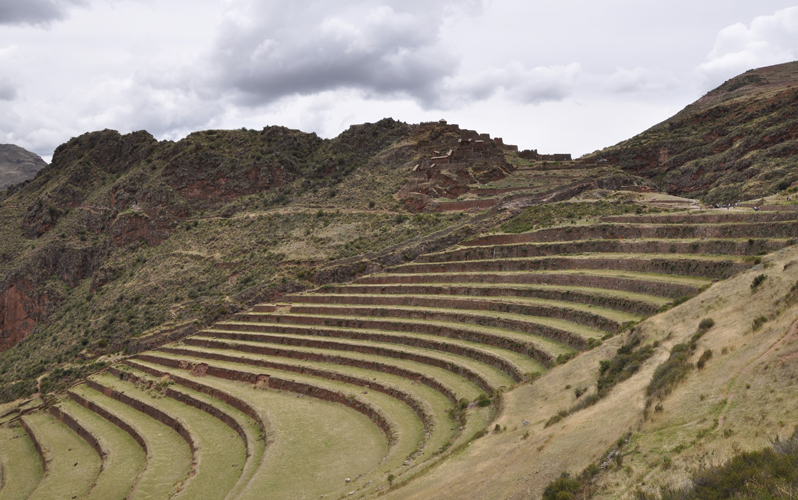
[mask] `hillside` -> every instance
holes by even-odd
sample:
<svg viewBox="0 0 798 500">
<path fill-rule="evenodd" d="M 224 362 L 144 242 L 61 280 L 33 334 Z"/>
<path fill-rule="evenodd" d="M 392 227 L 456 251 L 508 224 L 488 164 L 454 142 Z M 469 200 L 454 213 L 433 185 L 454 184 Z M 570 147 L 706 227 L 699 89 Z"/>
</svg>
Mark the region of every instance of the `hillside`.
<svg viewBox="0 0 798 500">
<path fill-rule="evenodd" d="M 712 151 L 692 148 L 703 136 L 659 126 L 601 154 L 613 161 L 542 161 L 496 138 L 441 121 L 414 125 L 386 119 L 352 127 L 331 140 L 284 127 L 196 132 L 177 142 L 156 140 L 144 130 L 124 135 L 108 130 L 84 134 L 60 146 L 34 179 L 4 192 L 0 208 L 0 500 L 22 498 L 353 498 L 450 499 L 699 498 L 728 460 L 760 456 L 798 461 L 798 389 L 794 359 L 798 359 L 798 210 L 794 187 L 772 188 L 762 179 L 739 185 L 722 170 L 709 187 L 674 195 L 678 169 L 643 164 L 646 140 L 682 146 L 708 165 L 717 159 Z M 771 95 L 789 111 L 790 65 L 740 75 L 673 118 L 673 124 L 703 116 L 696 128 L 729 126 L 729 113 Z M 745 499 L 796 493 L 791 478 L 733 468 L 731 493 Z M 714 209 L 701 203 L 730 188 L 756 194 L 756 205 Z M 789 116 L 771 105 L 769 134 L 793 126 Z M 795 173 L 791 155 L 765 161 L 784 177 Z M 754 124 L 741 122 L 739 132 L 752 133 Z M 774 151 L 754 148 L 751 159 Z"/>
<path fill-rule="evenodd" d="M 13 144 L 0 144 L 0 190 L 3 190 L 10 186 L 21 183 L 33 178 L 39 170 L 45 167 L 48 164 L 37 155 Z"/>
<path fill-rule="evenodd" d="M 660 189 L 676 195 L 700 198 L 710 203 L 727 203 L 753 199 L 769 195 L 784 189 L 797 180 L 796 173 L 798 149 L 798 123 L 794 120 L 798 112 L 798 61 L 749 71 L 726 82 L 671 118 L 628 140 L 603 150 L 595 155 L 606 159 L 626 171 L 655 181 Z"/>
</svg>

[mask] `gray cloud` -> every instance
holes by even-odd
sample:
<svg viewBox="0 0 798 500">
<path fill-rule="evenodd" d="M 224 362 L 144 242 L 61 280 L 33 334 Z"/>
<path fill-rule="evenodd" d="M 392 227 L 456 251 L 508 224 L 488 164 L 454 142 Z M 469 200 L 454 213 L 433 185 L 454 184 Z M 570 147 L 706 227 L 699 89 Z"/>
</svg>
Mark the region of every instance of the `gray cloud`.
<svg viewBox="0 0 798 500">
<path fill-rule="evenodd" d="M 429 1 L 401 1 L 349 0 L 331 3 L 229 2 L 210 62 L 215 76 L 211 84 L 220 90 L 233 90 L 241 102 L 248 104 L 266 104 L 291 95 L 308 95 L 328 90 L 357 89 L 376 97 L 405 95 L 427 105 L 437 101 L 443 79 L 455 75 L 459 60 L 455 52 L 439 43 L 441 29 L 448 18 L 479 13 L 481 1 L 455 2 L 447 0 Z"/>
<path fill-rule="evenodd" d="M 11 101 L 15 100 L 18 94 L 17 88 L 9 81 L 6 78 L 0 77 L 0 101 Z"/>
<path fill-rule="evenodd" d="M 0 25 L 30 24 L 31 25 L 46 24 L 52 21 L 60 20 L 64 18 L 66 14 L 66 10 L 73 5 L 83 4 L 84 0 L 0 0 Z"/>
</svg>

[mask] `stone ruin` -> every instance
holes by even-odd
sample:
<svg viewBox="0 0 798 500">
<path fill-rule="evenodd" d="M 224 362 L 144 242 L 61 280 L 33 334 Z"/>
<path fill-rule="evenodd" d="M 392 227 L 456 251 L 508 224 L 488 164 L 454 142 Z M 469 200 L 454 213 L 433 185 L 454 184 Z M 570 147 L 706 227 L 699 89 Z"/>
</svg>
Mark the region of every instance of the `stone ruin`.
<svg viewBox="0 0 798 500">
<path fill-rule="evenodd" d="M 569 162 L 572 161 L 572 154 L 553 154 L 545 155 L 539 154 L 537 150 L 534 150 L 524 150 L 518 153 L 519 158 L 535 161 Z"/>
<path fill-rule="evenodd" d="M 419 124 L 419 135 L 429 137 L 418 141 L 416 147 L 423 159 L 414 167 L 407 184 L 393 196 L 414 211 L 423 211 L 433 198 L 441 198 L 454 199 L 468 191 L 469 184 L 482 184 L 504 178 L 516 169 L 505 158 L 505 151 L 519 151 L 517 146 L 504 144 L 501 138 L 491 138 L 489 134 L 480 134 L 472 130 L 461 129 L 455 124 L 448 124 L 444 119 L 437 122 L 428 122 Z"/>
</svg>

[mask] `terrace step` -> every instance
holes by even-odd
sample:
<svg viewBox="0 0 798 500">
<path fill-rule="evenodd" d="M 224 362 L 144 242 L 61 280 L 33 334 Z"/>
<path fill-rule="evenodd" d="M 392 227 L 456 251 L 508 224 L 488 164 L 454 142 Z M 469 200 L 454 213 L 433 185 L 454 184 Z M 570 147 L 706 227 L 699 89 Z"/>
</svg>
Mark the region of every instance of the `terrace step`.
<svg viewBox="0 0 798 500">
<path fill-rule="evenodd" d="M 353 316 L 382 316 L 395 315 L 382 312 L 374 312 L 373 308 L 406 308 L 421 309 L 464 310 L 468 311 L 472 314 L 483 311 L 493 317 L 498 313 L 509 313 L 516 315 L 563 319 L 586 326 L 612 332 L 616 331 L 623 323 L 642 320 L 641 315 L 634 315 L 600 307 L 584 305 L 567 301 L 518 297 L 488 298 L 456 297 L 442 297 L 423 295 L 376 295 L 314 294 L 309 294 L 290 296 L 294 303 L 291 309 L 292 313 L 309 314 L 340 315 L 341 306 L 348 306 L 348 313 Z"/>
<path fill-rule="evenodd" d="M 364 370 L 356 368 L 341 371 L 322 368 L 313 368 L 317 364 L 311 363 L 304 365 L 291 360 L 264 359 L 267 357 L 249 353 L 232 355 L 201 347 L 180 348 L 172 347 L 161 347 L 153 354 L 142 354 L 138 359 L 162 364 L 162 355 L 184 359 L 191 359 L 195 366 L 205 362 L 196 360 L 209 360 L 219 363 L 230 363 L 269 369 L 269 384 L 273 383 L 274 372 L 285 377 L 293 376 L 298 373 L 311 379 L 321 379 L 364 388 L 383 393 L 404 403 L 413 410 L 420 421 L 428 428 L 432 425 L 433 418 L 429 406 L 410 391 L 400 388 L 405 381 L 382 373 L 383 377 L 391 379 L 391 384 L 386 384 L 379 381 L 373 372 L 363 375 Z M 452 394 L 450 389 L 445 389 L 439 394 L 445 397 Z M 352 372 L 361 374 L 361 376 L 350 375 Z"/>
<path fill-rule="evenodd" d="M 775 212 L 751 211 L 743 212 L 722 210 L 720 211 L 704 211 L 687 214 L 652 215 L 630 216 L 626 215 L 610 216 L 604 216 L 599 219 L 603 222 L 622 223 L 667 224 L 694 224 L 745 223 L 754 223 L 788 221 L 798 220 L 798 212 Z"/>
<path fill-rule="evenodd" d="M 464 397 L 470 400 L 476 398 L 481 394 L 493 392 L 488 385 L 487 392 L 462 376 L 442 368 L 416 362 L 381 356 L 357 355 L 343 355 L 325 350 L 299 347 L 289 348 L 279 348 L 252 342 L 222 341 L 198 338 L 184 339 L 183 344 L 188 346 L 214 350 L 214 352 L 232 351 L 249 353 L 335 365 L 348 366 L 394 374 L 416 382 L 422 383 L 437 390 L 454 402 Z"/>
<path fill-rule="evenodd" d="M 652 295 L 674 299 L 697 293 L 703 287 L 711 283 L 711 279 L 703 278 L 608 270 L 549 270 L 545 271 L 530 271 L 522 273 L 508 271 L 500 272 L 434 273 L 398 273 L 370 275 L 356 280 L 352 286 L 364 285 L 449 284 L 476 284 L 549 285 L 568 287 L 588 287 Z"/>
<path fill-rule="evenodd" d="M 68 391 L 68 396 L 76 402 L 92 411 L 128 433 L 146 453 L 146 466 L 139 476 L 132 493 L 128 498 L 135 499 L 158 498 L 169 498 L 174 494 L 180 482 L 186 479 L 190 469 L 192 453 L 185 440 L 175 431 L 159 421 L 93 389 L 84 384 Z"/>
<path fill-rule="evenodd" d="M 5 424 L 0 427 L 0 467 L 2 471 L 2 482 L 3 486 L 0 490 L 0 500 L 14 500 L 28 498 L 40 482 L 44 473 L 44 464 L 32 440 L 21 426 L 12 426 Z"/>
<path fill-rule="evenodd" d="M 219 420 L 236 432 L 245 445 L 246 451 L 246 463 L 235 465 L 242 471 L 238 481 L 228 492 L 226 498 L 232 498 L 243 489 L 258 469 L 265 450 L 265 426 L 257 412 L 242 401 L 203 385 L 167 377 L 168 382 L 174 382 L 183 386 L 177 389 L 173 386 L 166 386 L 165 395 L 170 398 L 203 411 Z M 156 386 L 163 382 L 165 373 L 161 372 L 156 373 L 129 360 L 109 369 L 114 376 L 144 386 Z M 231 406 L 228 402 L 236 406 Z"/>
<path fill-rule="evenodd" d="M 56 498 L 69 498 L 86 496 L 97 478 L 101 468 L 101 459 L 92 446 L 56 418 L 46 412 L 36 412 L 22 417 L 21 421 L 45 463 L 43 477 L 29 497 L 32 500 L 48 500 Z"/>
<path fill-rule="evenodd" d="M 168 367 L 169 371 L 180 370 L 180 375 L 189 378 L 197 366 L 203 366 L 204 378 L 216 378 L 244 382 L 263 389 L 283 391 L 344 405 L 369 417 L 385 434 L 391 442 L 391 449 L 389 455 L 399 454 L 405 456 L 415 453 L 424 443 L 425 425 L 414 409 L 405 402 L 393 396 L 376 391 L 364 391 L 357 386 L 344 382 L 314 377 L 300 373 L 282 372 L 272 369 L 265 373 L 254 366 L 226 361 L 214 360 L 212 364 L 206 359 L 162 352 L 156 354 L 141 355 L 136 359 L 143 364 Z M 282 376 L 273 376 L 274 372 Z"/>
<path fill-rule="evenodd" d="M 602 333 L 582 327 L 577 331 L 576 325 L 550 320 L 544 325 L 541 320 L 540 327 L 547 335 L 520 333 L 515 330 L 488 325 L 476 325 L 421 319 L 386 318 L 378 319 L 318 315 L 272 314 L 245 313 L 240 316 L 246 322 L 268 324 L 272 330 L 288 333 L 305 333 L 299 328 L 318 327 L 337 327 L 349 329 L 360 329 L 407 333 L 418 333 L 462 340 L 488 345 L 527 355 L 542 362 L 552 359 L 557 351 L 564 352 L 561 346 L 571 344 L 581 348 L 586 348 L 589 338 L 600 338 Z M 278 325 L 293 326 L 296 330 L 275 330 Z M 506 325 L 516 326 L 514 322 L 507 321 Z M 558 339 L 556 335 L 562 335 L 564 339 Z M 498 323 L 503 323 L 499 318 Z"/>
<path fill-rule="evenodd" d="M 754 263 L 746 262 L 737 257 L 698 255 L 652 254 L 639 255 L 633 254 L 592 254 L 587 256 L 563 256 L 489 260 L 476 260 L 456 262 L 406 264 L 388 268 L 387 273 L 411 273 L 415 274 L 438 273 L 490 272 L 558 270 L 610 270 L 688 276 L 696 276 L 713 279 L 725 279 L 737 273 L 752 267 Z"/>
<path fill-rule="evenodd" d="M 86 498 L 102 500 L 112 498 L 126 498 L 131 492 L 138 477 L 145 465 L 146 455 L 138 443 L 126 432 L 73 400 L 68 399 L 51 408 L 51 412 L 61 413 L 54 415 L 72 429 L 83 428 L 88 434 L 87 442 L 97 450 L 102 459 L 102 468 L 96 482 Z M 74 428 L 70 421 L 78 425 Z"/>
<path fill-rule="evenodd" d="M 268 491 L 271 498 L 316 498 L 322 494 L 335 498 L 351 491 L 351 486 L 337 486 L 343 477 L 361 477 L 362 481 L 378 470 L 380 475 L 385 468 L 397 466 L 416 448 L 413 443 L 402 448 L 403 441 L 390 448 L 383 432 L 369 417 L 345 405 L 312 398 L 285 391 L 267 390 L 253 385 L 250 380 L 232 380 L 210 376 L 200 376 L 184 370 L 135 360 L 136 369 L 151 370 L 153 375 L 160 376 L 166 375 L 184 386 L 193 384 L 240 401 L 252 408 L 269 427 L 268 448 L 257 471 L 238 497 L 243 500 L 263 499 L 263 491 Z"/>
<path fill-rule="evenodd" d="M 415 262 L 423 263 L 478 260 L 483 259 L 505 259 L 548 256 L 553 255 L 594 253 L 682 254 L 735 255 L 755 255 L 762 252 L 768 253 L 782 249 L 795 243 L 795 238 L 772 238 L 768 239 L 699 239 L 677 240 L 670 239 L 612 240 L 597 239 L 562 242 L 527 243 L 485 246 L 469 246 L 443 252 L 422 255 Z"/>
<path fill-rule="evenodd" d="M 237 482 L 246 459 L 246 448 L 239 435 L 224 423 L 203 411 L 168 397 L 153 398 L 157 393 L 153 391 L 147 392 L 128 382 L 111 375 L 92 375 L 87 382 L 89 386 L 156 418 L 178 431 L 192 449 L 194 457 L 194 476 L 185 485 L 184 489 L 178 493 L 178 497 L 189 498 L 225 498 L 228 492 Z"/>
<path fill-rule="evenodd" d="M 314 385 L 331 381 L 339 382 L 350 386 L 347 392 L 361 392 L 376 391 L 396 399 L 409 406 L 424 425 L 427 435 L 425 446 L 440 447 L 455 434 L 449 431 L 449 419 L 446 412 L 459 400 L 453 390 L 438 383 L 431 386 L 398 375 L 351 366 L 332 366 L 326 363 L 304 360 L 297 360 L 249 352 L 232 355 L 218 350 L 200 347 L 169 348 L 164 346 L 158 350 L 155 355 L 142 355 L 142 360 L 158 363 L 163 362 L 162 357 L 166 355 L 195 363 L 207 363 L 216 366 L 235 366 L 239 369 L 266 368 L 269 372 L 270 382 L 274 377 L 292 378 L 298 375 Z"/>
<path fill-rule="evenodd" d="M 322 294 L 330 295 L 329 303 L 337 303 L 335 297 L 342 296 L 366 295 L 370 296 L 389 295 L 412 296 L 425 295 L 466 297 L 470 299 L 475 297 L 496 298 L 529 298 L 571 302 L 602 307 L 640 316 L 650 316 L 671 301 L 657 296 L 628 292 L 621 292 L 599 288 L 581 287 L 562 287 L 550 285 L 476 284 L 444 284 L 412 285 L 341 285 L 334 287 L 322 287 L 312 292 L 317 297 Z"/>
<path fill-rule="evenodd" d="M 396 343 L 386 347 L 386 342 L 365 340 L 359 337 L 355 339 L 332 335 L 267 334 L 250 332 L 215 330 L 207 330 L 184 340 L 184 344 L 207 346 L 206 342 L 219 342 L 221 338 L 227 341 L 310 348 L 357 353 L 410 361 L 444 369 L 467 379 L 488 393 L 495 389 L 513 385 L 517 381 L 501 369 L 474 358 L 483 358 L 489 361 L 499 360 L 498 366 L 504 366 L 507 362 L 501 355 L 501 351 L 496 354 L 480 346 L 473 348 L 470 344 L 452 345 L 452 350 L 470 351 L 471 356 L 454 354 L 441 349 L 418 347 Z M 329 340 L 319 337 L 332 337 L 337 340 Z M 511 356 L 521 356 L 510 351 Z M 509 364 L 515 369 L 515 365 Z"/>
<path fill-rule="evenodd" d="M 775 221 L 775 222 L 712 224 L 688 224 L 684 223 L 666 224 L 656 224 L 604 223 L 592 225 L 578 225 L 557 227 L 517 234 L 498 234 L 479 237 L 462 244 L 465 246 L 502 245 L 537 242 L 557 242 L 596 239 L 661 239 L 694 239 L 698 238 L 717 239 L 758 238 L 795 238 L 798 234 L 798 225 L 791 221 Z"/>
</svg>

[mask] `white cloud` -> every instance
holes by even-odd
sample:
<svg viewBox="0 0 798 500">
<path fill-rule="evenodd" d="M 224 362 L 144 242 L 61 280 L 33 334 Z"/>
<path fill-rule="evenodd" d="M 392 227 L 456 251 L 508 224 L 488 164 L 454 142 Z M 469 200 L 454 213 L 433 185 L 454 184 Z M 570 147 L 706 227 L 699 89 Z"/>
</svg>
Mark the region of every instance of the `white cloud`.
<svg viewBox="0 0 798 500">
<path fill-rule="evenodd" d="M 514 62 L 500 68 L 491 67 L 476 75 L 460 74 L 450 79 L 445 83 L 442 94 L 447 97 L 443 98 L 444 107 L 460 106 L 487 99 L 499 93 L 509 100 L 526 104 L 537 104 L 549 101 L 559 101 L 570 95 L 581 73 L 581 66 L 577 63 L 561 66 L 536 67 L 529 69 L 520 63 Z"/>
<path fill-rule="evenodd" d="M 750 69 L 792 61 L 798 59 L 798 6 L 777 11 L 771 15 L 756 17 L 749 26 L 739 23 L 726 27 L 718 33 L 712 50 L 707 57 L 707 61 L 699 66 L 698 70 L 706 79 L 709 88 L 714 87 L 726 80 Z"/>
<path fill-rule="evenodd" d="M 643 67 L 636 67 L 631 69 L 623 68 L 619 68 L 607 77 L 600 78 L 600 84 L 603 89 L 612 93 L 656 92 L 672 89 L 679 85 L 678 80 L 669 72 L 660 69 Z"/>
</svg>

